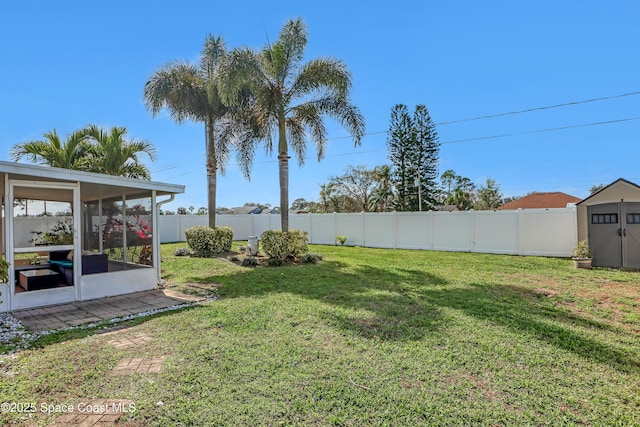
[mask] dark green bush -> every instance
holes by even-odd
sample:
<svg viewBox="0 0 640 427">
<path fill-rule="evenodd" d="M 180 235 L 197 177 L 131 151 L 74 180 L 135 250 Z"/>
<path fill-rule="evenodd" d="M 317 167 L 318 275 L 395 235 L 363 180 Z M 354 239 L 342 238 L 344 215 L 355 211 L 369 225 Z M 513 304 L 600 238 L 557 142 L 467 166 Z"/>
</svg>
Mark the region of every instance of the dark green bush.
<svg viewBox="0 0 640 427">
<path fill-rule="evenodd" d="M 271 258 L 267 261 L 267 265 L 270 267 L 274 267 L 281 266 L 284 264 L 284 260 L 279 258 Z"/>
<path fill-rule="evenodd" d="M 301 256 L 301 258 L 302 262 L 310 264 L 315 263 L 322 261 L 323 257 L 322 254 L 316 253 L 307 253 Z"/>
<path fill-rule="evenodd" d="M 232 245 L 233 231 L 232 227 L 224 226 L 212 228 L 208 226 L 196 226 L 187 228 L 185 231 L 187 242 L 196 257 L 213 257 L 221 253 L 230 251 Z"/>
<path fill-rule="evenodd" d="M 245 257 L 242 261 L 241 265 L 245 267 L 256 267 L 258 264 L 258 259 L 255 257 L 249 256 L 251 257 Z"/>
</svg>

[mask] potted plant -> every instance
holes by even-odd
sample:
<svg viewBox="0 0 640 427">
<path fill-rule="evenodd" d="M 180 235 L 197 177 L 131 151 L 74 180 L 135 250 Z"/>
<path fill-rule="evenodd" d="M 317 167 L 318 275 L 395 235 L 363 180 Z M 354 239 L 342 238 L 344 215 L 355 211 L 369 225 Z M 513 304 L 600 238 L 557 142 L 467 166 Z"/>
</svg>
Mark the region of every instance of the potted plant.
<svg viewBox="0 0 640 427">
<path fill-rule="evenodd" d="M 592 255 L 589 246 L 585 240 L 580 240 L 576 245 L 573 250 L 573 258 L 575 268 L 583 268 L 592 269 Z"/>
</svg>

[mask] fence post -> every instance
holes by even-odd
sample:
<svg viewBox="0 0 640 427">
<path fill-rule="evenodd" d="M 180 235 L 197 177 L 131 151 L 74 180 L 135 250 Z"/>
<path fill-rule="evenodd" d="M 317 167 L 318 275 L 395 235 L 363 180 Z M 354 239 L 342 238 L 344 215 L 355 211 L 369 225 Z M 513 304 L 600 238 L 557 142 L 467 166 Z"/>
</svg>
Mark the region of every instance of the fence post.
<svg viewBox="0 0 640 427">
<path fill-rule="evenodd" d="M 433 237 L 433 224 L 435 213 L 436 212 L 431 211 L 429 212 L 427 228 L 428 230 L 428 238 L 427 246 L 430 250 L 434 250 Z"/>
<path fill-rule="evenodd" d="M 475 211 L 474 209 L 470 209 L 469 212 L 470 217 L 469 224 L 469 251 L 471 252 L 475 252 L 475 220 L 476 216 Z"/>
<path fill-rule="evenodd" d="M 522 238 L 524 227 L 523 209 L 520 207 L 517 211 L 517 228 L 516 233 L 518 248 L 518 253 L 520 256 L 524 255 L 523 240 Z"/>
<path fill-rule="evenodd" d="M 397 250 L 398 232 L 398 218 L 395 211 L 391 211 L 394 226 L 393 229 L 393 248 Z"/>
<path fill-rule="evenodd" d="M 362 222 L 362 246 L 365 247 L 366 247 L 366 220 L 366 215 L 364 211 L 361 212 Z"/>
</svg>

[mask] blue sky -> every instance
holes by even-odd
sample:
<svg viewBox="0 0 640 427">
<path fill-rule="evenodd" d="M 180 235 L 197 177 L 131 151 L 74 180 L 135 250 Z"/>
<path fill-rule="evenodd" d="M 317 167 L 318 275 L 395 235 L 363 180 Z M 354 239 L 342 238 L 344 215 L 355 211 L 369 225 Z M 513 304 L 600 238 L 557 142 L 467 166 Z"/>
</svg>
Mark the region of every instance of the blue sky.
<svg viewBox="0 0 640 427">
<path fill-rule="evenodd" d="M 446 1 L 398 1 L 370 6 L 348 1 L 301 2 L 125 1 L 25 1 L 0 4 L 0 160 L 8 160 L 12 144 L 40 138 L 54 128 L 62 135 L 89 124 L 126 126 L 131 137 L 147 139 L 158 148 L 158 161 L 149 165 L 154 181 L 186 184 L 186 192 L 167 208 L 207 206 L 203 125 L 196 123 L 174 124 L 166 113 L 155 118 L 143 107 L 143 86 L 151 74 L 165 63 L 175 60 L 197 61 L 206 34 L 222 35 L 229 47 L 245 45 L 258 48 L 277 38 L 280 28 L 291 17 L 302 17 L 309 28 L 307 59 L 331 56 L 345 60 L 353 75 L 352 101 L 364 112 L 368 131 L 360 147 L 354 147 L 341 128 L 330 122 L 330 140 L 324 161 L 317 163 L 310 148 L 304 167 L 290 163 L 290 198 L 318 199 L 319 185 L 342 173 L 347 165 L 374 166 L 387 163 L 386 133 L 393 104 L 426 105 L 436 123 L 637 92 L 640 88 L 640 24 L 640 3 L 636 1 Z M 640 93 L 612 99 L 495 118 L 437 126 L 441 142 L 439 173 L 451 168 L 480 185 L 489 176 L 497 181 L 505 195 L 520 195 L 532 191 L 562 191 L 585 198 L 591 185 L 611 182 L 620 176 L 639 183 Z M 258 151 L 251 181 L 245 180 L 232 159 L 226 175 L 218 179 L 218 206 L 233 207 L 249 202 L 279 204 L 277 162 Z M 624 122 L 534 133 L 524 132 L 631 118 Z M 453 143 L 460 140 L 507 134 L 512 136 Z"/>
</svg>

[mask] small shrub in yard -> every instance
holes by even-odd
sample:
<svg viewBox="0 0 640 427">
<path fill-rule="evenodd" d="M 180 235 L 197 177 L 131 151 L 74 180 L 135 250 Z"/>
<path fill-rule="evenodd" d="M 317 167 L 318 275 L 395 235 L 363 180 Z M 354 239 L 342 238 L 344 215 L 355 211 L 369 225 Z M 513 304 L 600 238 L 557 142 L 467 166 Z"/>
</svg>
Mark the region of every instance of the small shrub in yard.
<svg viewBox="0 0 640 427">
<path fill-rule="evenodd" d="M 190 256 L 192 253 L 190 249 L 186 247 L 179 247 L 181 248 L 176 248 L 174 251 L 174 255 L 177 256 Z"/>
<path fill-rule="evenodd" d="M 187 242 L 196 257 L 212 257 L 221 253 L 230 251 L 232 245 L 233 231 L 231 227 L 224 226 L 212 228 L 208 226 L 196 226 L 187 228 L 185 231 Z"/>
<path fill-rule="evenodd" d="M 346 236 L 345 236 L 340 235 L 336 236 L 336 242 L 341 244 L 342 246 L 346 242 L 347 238 Z"/>
<path fill-rule="evenodd" d="M 316 263 L 320 261 L 322 261 L 323 257 L 322 254 L 316 253 L 307 253 L 303 255 L 302 254 L 301 260 L 305 263 L 311 264 Z"/>
<path fill-rule="evenodd" d="M 298 257 L 307 252 L 308 252 L 308 233 L 300 230 L 291 230 L 288 232 L 283 232 L 279 230 L 266 230 L 261 236 L 261 240 L 263 251 L 272 258 L 277 258 L 283 260 L 290 256 Z"/>
<path fill-rule="evenodd" d="M 258 264 L 258 259 L 255 257 L 245 257 L 242 261 L 242 266 L 247 267 L 256 267 Z"/>
<path fill-rule="evenodd" d="M 281 266 L 284 264 L 284 260 L 279 258 L 271 258 L 267 261 L 267 265 L 271 267 L 274 267 Z"/>
</svg>

